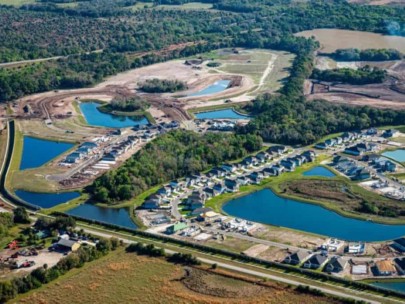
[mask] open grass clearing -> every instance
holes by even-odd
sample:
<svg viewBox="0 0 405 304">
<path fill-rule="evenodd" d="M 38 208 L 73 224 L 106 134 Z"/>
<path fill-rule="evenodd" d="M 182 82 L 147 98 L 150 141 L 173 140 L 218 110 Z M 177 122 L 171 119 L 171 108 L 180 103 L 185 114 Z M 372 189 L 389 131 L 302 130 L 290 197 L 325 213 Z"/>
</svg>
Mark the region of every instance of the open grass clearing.
<svg viewBox="0 0 405 304">
<path fill-rule="evenodd" d="M 333 52 L 338 49 L 352 48 L 365 49 L 381 49 L 390 48 L 395 49 L 403 53 L 405 52 L 405 37 L 384 35 L 368 32 L 333 29 L 317 29 L 313 30 L 305 31 L 296 34 L 296 36 L 300 36 L 308 38 L 313 37 L 320 42 L 321 46 L 320 50 L 323 52 Z"/>
<path fill-rule="evenodd" d="M 184 10 L 208 10 L 212 9 L 213 5 L 210 3 L 194 2 L 190 2 L 180 5 L 160 5 L 156 6 L 156 9 L 165 9 Z"/>
<path fill-rule="evenodd" d="M 186 275 L 183 267 L 169 263 L 162 259 L 139 256 L 119 250 L 90 263 L 79 269 L 74 269 L 59 279 L 15 299 L 14 303 L 151 303 L 224 303 L 264 303 L 315 303 L 341 303 L 324 297 L 317 297 L 301 294 L 287 287 L 273 282 L 263 282 L 264 287 L 249 282 L 259 282 L 258 279 L 237 275 L 231 272 L 219 270 L 215 273 L 207 272 L 204 267 L 197 269 L 193 268 L 186 277 L 187 283 L 180 280 Z"/>
<path fill-rule="evenodd" d="M 0 5 L 6 5 L 19 7 L 26 4 L 32 4 L 36 2 L 36 0 L 0 0 Z"/>
</svg>

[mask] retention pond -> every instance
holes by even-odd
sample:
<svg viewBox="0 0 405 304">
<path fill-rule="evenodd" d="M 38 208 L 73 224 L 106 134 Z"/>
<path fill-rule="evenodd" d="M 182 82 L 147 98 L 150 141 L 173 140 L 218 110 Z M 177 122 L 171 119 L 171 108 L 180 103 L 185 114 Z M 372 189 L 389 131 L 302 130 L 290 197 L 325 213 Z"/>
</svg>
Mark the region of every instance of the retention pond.
<svg viewBox="0 0 405 304">
<path fill-rule="evenodd" d="M 251 221 L 277 226 L 281 226 L 302 231 L 341 239 L 349 241 L 360 241 L 371 242 L 389 240 L 395 239 L 405 235 L 405 225 L 387 225 L 345 217 L 320 206 L 295 200 L 287 199 L 277 196 L 272 190 L 265 189 L 230 201 L 223 206 L 223 210 L 230 215 L 236 217 L 245 219 Z"/>
<path fill-rule="evenodd" d="M 88 124 L 92 126 L 95 126 L 111 128 L 120 128 L 131 127 L 137 125 L 144 125 L 150 122 L 144 117 L 115 115 L 107 113 L 102 112 L 97 108 L 101 105 L 96 102 L 84 102 L 80 104 L 80 108 Z"/>
<path fill-rule="evenodd" d="M 33 138 L 35 137 L 24 136 L 23 143 L 23 149 L 22 156 L 20 164 L 20 170 L 35 168 L 39 167 L 61 154 L 65 152 L 74 146 L 74 144 L 70 143 L 52 141 L 43 139 Z"/>
<path fill-rule="evenodd" d="M 303 176 L 314 176 L 327 177 L 329 178 L 337 176 L 333 173 L 333 172 L 326 168 L 322 166 L 317 166 L 305 172 L 304 171 Z"/>
<path fill-rule="evenodd" d="M 397 149 L 399 150 L 389 151 L 388 151 L 382 154 L 382 155 L 392 159 L 398 162 L 405 162 L 405 150 L 403 149 Z"/>
<path fill-rule="evenodd" d="M 197 92 L 187 95 L 190 97 L 196 97 L 205 95 L 209 95 L 218 93 L 223 91 L 226 90 L 231 82 L 230 80 L 221 80 L 217 81 L 213 84 Z"/>
<path fill-rule="evenodd" d="M 81 205 L 66 212 L 67 214 L 85 219 L 102 223 L 110 224 L 133 229 L 136 229 L 137 227 L 130 217 L 129 210 L 128 208 L 106 208 L 91 204 L 86 203 Z"/>
<path fill-rule="evenodd" d="M 242 115 L 238 113 L 232 109 L 224 109 L 222 110 L 211 111 L 196 113 L 195 115 L 197 119 L 250 119 L 250 117 L 246 115 Z"/>
<path fill-rule="evenodd" d="M 41 208 L 51 208 L 55 206 L 60 204 L 65 203 L 76 198 L 80 196 L 80 192 L 74 192 L 52 193 L 40 193 L 32 192 L 21 190 L 16 190 L 15 193 L 18 197 L 29 204 L 37 206 Z"/>
</svg>

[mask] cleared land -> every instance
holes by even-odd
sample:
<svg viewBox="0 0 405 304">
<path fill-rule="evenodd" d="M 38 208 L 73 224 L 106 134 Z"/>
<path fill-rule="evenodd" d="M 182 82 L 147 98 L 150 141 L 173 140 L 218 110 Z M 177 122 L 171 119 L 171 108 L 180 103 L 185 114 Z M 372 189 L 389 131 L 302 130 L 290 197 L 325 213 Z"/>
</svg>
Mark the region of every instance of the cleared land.
<svg viewBox="0 0 405 304">
<path fill-rule="evenodd" d="M 13 303 L 61 303 L 197 303 L 325 303 L 341 303 L 338 301 L 329 299 L 325 297 L 318 297 L 298 293 L 292 289 L 272 282 L 262 282 L 258 285 L 253 283 L 261 282 L 254 278 L 238 276 L 232 273 L 221 271 L 217 274 L 200 269 L 189 268 L 185 269 L 181 266 L 171 264 L 162 259 L 155 259 L 125 253 L 121 251 L 86 265 L 82 268 L 73 270 L 63 277 L 37 290 L 17 298 Z"/>
<path fill-rule="evenodd" d="M 296 35 L 308 38 L 313 37 L 320 42 L 321 46 L 320 50 L 323 52 L 333 52 L 338 49 L 350 48 L 367 49 L 382 49 L 389 48 L 396 49 L 401 52 L 405 53 L 405 37 L 393 36 L 384 36 L 384 35 L 367 32 L 332 29 L 317 29 L 315 30 L 305 31 L 297 33 Z"/>
</svg>

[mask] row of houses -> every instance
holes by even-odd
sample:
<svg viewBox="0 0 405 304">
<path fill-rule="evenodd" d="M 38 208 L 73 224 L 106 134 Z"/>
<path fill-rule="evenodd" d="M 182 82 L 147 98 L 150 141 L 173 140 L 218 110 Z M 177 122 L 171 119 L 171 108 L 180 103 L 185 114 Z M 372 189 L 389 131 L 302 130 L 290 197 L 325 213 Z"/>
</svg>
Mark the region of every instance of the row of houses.
<svg viewBox="0 0 405 304">
<path fill-rule="evenodd" d="M 131 135 L 125 140 L 112 147 L 110 151 L 104 154 L 102 158 L 102 161 L 116 161 L 119 156 L 125 153 L 129 150 L 133 148 L 139 142 L 139 138 L 137 136 Z"/>
<path fill-rule="evenodd" d="M 283 262 L 287 264 L 294 265 L 298 266 L 299 265 L 304 268 L 311 269 L 316 270 L 314 269 L 324 268 L 324 271 L 337 273 L 343 271 L 347 265 L 348 261 L 338 256 L 335 256 L 330 259 L 328 259 L 327 255 L 318 253 L 314 254 L 311 252 L 300 250 L 286 256 Z"/>
<path fill-rule="evenodd" d="M 364 167 L 362 166 L 357 165 L 357 164 L 354 160 L 338 155 L 336 155 L 333 159 L 333 165 L 335 169 L 349 177 L 353 180 L 365 180 L 371 178 L 371 172 Z"/>
<path fill-rule="evenodd" d="M 82 144 L 75 150 L 75 151 L 66 156 L 64 162 L 67 163 L 71 164 L 79 162 L 82 159 L 86 156 L 92 153 L 96 150 L 98 146 L 96 143 L 92 142 L 86 142 Z"/>
<path fill-rule="evenodd" d="M 340 136 L 334 138 L 328 139 L 323 142 L 319 143 L 315 145 L 315 148 L 320 149 L 327 149 L 347 143 L 364 137 L 368 135 L 373 135 L 377 133 L 377 129 L 368 129 L 368 130 L 356 132 L 346 132 L 344 133 Z"/>
<path fill-rule="evenodd" d="M 374 152 L 378 150 L 378 145 L 374 143 L 359 143 L 346 148 L 345 147 L 344 153 L 347 154 L 355 156 L 361 156 L 365 153 L 370 152 Z"/>
<path fill-rule="evenodd" d="M 173 181 L 165 185 L 154 194 L 148 197 L 141 207 L 147 209 L 158 209 L 162 203 L 170 202 L 170 197 L 174 191 L 178 193 L 188 188 L 193 187 L 195 188 L 187 198 L 182 202 L 184 209 L 192 212 L 197 209 L 203 208 L 207 200 L 227 192 L 237 192 L 241 186 L 253 184 L 258 184 L 265 178 L 272 176 L 277 176 L 286 171 L 293 171 L 297 167 L 307 162 L 312 162 L 315 158 L 315 153 L 312 151 L 306 151 L 299 155 L 281 160 L 278 164 L 265 166 L 268 161 L 272 160 L 274 155 L 280 155 L 288 151 L 284 146 L 275 146 L 270 148 L 265 152 L 261 152 L 254 156 L 247 157 L 239 163 L 233 164 L 227 163 L 212 169 L 206 174 L 199 173 L 187 176 L 183 181 Z M 244 174 L 236 174 L 242 171 L 252 169 L 252 171 Z"/>
</svg>

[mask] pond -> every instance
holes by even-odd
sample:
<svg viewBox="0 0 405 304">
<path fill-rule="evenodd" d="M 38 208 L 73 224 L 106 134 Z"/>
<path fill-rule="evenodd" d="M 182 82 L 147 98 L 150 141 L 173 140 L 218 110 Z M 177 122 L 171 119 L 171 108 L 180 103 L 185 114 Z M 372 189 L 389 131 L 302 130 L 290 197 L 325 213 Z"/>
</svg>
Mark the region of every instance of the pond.
<svg viewBox="0 0 405 304">
<path fill-rule="evenodd" d="M 16 190 L 15 193 L 19 198 L 32 205 L 37 206 L 41 208 L 51 208 L 55 206 L 60 204 L 65 203 L 76 198 L 80 196 L 80 192 L 73 192 L 51 193 L 42 193 L 32 192 L 21 190 Z"/>
<path fill-rule="evenodd" d="M 66 212 L 68 214 L 73 216 L 77 216 L 85 219 L 97 221 L 108 224 L 111 224 L 133 229 L 137 228 L 136 224 L 132 220 L 130 216 L 128 208 L 106 208 L 98 206 L 91 204 L 86 203 L 81 205 Z"/>
<path fill-rule="evenodd" d="M 400 281 L 402 282 L 378 282 L 370 284 L 372 285 L 390 290 L 401 292 L 405 294 L 405 281 Z"/>
<path fill-rule="evenodd" d="M 197 119 L 250 119 L 250 117 L 245 115 L 242 115 L 236 112 L 232 109 L 224 109 L 222 110 L 211 111 L 196 113 L 195 115 Z"/>
<path fill-rule="evenodd" d="M 349 241 L 364 241 L 368 242 L 390 240 L 401 237 L 405 234 L 405 225 L 385 225 L 372 222 L 359 220 L 342 216 L 334 212 L 317 205 L 310 204 L 294 200 L 282 198 L 278 196 L 269 189 L 265 189 L 230 201 L 223 206 L 223 210 L 230 215 L 248 220 L 276 226 L 281 226 L 302 231 L 341 239 Z"/>
<path fill-rule="evenodd" d="M 200 96 L 213 94 L 221 92 L 227 89 L 229 85 L 232 82 L 229 80 L 221 80 L 217 81 L 213 84 L 197 92 L 187 95 L 190 97 L 195 97 Z"/>
<path fill-rule="evenodd" d="M 61 154 L 65 152 L 75 145 L 71 143 L 53 141 L 26 136 L 24 136 L 23 141 L 23 147 L 22 156 L 20 164 L 20 170 L 22 170 L 39 167 Z"/>
<path fill-rule="evenodd" d="M 405 150 L 403 149 L 399 149 L 397 150 L 384 152 L 382 155 L 392 159 L 399 162 L 405 162 Z"/>
<path fill-rule="evenodd" d="M 303 176 L 315 176 L 328 177 L 328 178 L 337 176 L 333 173 L 333 172 L 326 168 L 322 166 L 317 166 L 305 172 L 304 171 Z"/>
<path fill-rule="evenodd" d="M 120 128 L 131 127 L 137 125 L 144 125 L 150 122 L 144 117 L 115 115 L 101 112 L 98 108 L 100 104 L 96 102 L 84 102 L 80 104 L 80 108 L 86 120 L 89 125 L 94 126 L 113 128 Z"/>
</svg>

